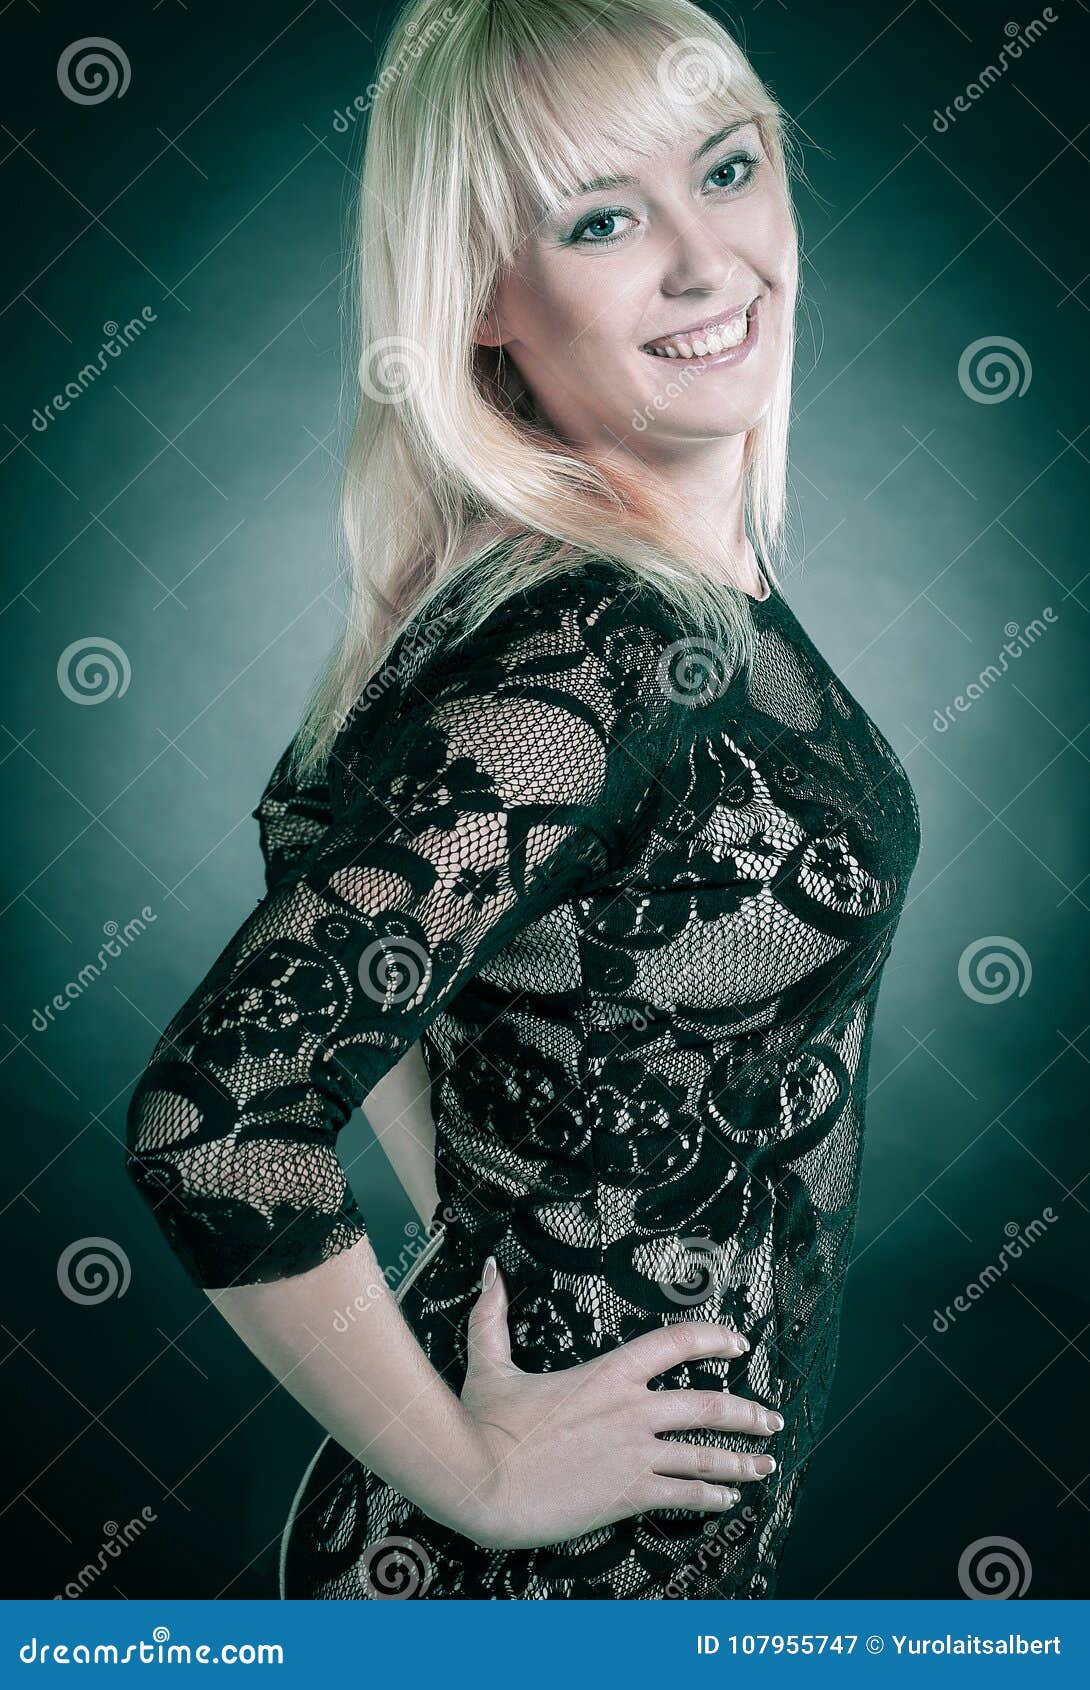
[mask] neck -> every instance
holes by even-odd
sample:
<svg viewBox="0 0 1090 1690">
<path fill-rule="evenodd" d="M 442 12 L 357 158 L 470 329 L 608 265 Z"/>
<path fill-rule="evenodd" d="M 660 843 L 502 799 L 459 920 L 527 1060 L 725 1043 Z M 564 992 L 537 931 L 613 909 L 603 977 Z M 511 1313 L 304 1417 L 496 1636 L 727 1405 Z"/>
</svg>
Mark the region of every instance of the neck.
<svg viewBox="0 0 1090 1690">
<path fill-rule="evenodd" d="M 754 551 L 745 529 L 744 464 L 745 433 L 729 435 L 702 442 L 676 441 L 645 435 L 638 438 L 638 446 L 618 443 L 606 456 L 615 460 L 622 458 L 639 468 L 650 469 L 690 520 L 707 559 L 708 573 L 759 597 L 763 596 L 764 585 Z"/>
</svg>

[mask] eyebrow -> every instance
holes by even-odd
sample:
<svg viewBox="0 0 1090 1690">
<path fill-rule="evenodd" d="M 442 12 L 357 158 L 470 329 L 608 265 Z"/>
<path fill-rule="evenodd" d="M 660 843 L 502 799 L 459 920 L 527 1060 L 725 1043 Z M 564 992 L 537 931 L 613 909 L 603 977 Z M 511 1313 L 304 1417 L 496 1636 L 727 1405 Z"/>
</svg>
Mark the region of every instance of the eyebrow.
<svg viewBox="0 0 1090 1690">
<path fill-rule="evenodd" d="M 638 185 L 638 178 L 618 175 L 606 177 L 596 177 L 587 182 L 580 183 L 570 194 L 566 194 L 564 198 L 575 197 L 612 188 Z M 732 133 L 755 122 L 754 118 L 743 118 L 735 121 L 709 137 L 696 149 L 692 156 L 691 163 L 695 163 L 715 149 Z"/>
</svg>

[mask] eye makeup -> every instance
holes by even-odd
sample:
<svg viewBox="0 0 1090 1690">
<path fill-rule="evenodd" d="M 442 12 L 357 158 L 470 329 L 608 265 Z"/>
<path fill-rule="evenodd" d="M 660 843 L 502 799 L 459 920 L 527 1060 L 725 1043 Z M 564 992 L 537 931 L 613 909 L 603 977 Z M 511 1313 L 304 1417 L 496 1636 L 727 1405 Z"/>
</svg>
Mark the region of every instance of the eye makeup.
<svg viewBox="0 0 1090 1690">
<path fill-rule="evenodd" d="M 634 213 L 621 206 L 600 207 L 582 216 L 568 233 L 562 237 L 561 244 L 570 247 L 612 247 L 628 237 L 623 234 L 608 234 L 588 241 L 584 236 L 597 225 L 616 222 L 623 218 L 633 223 L 638 221 Z M 733 169 L 739 173 L 730 183 L 713 185 L 712 194 L 721 197 L 735 196 L 747 189 L 755 180 L 763 160 L 757 150 L 739 149 L 722 160 L 708 174 L 706 182 Z"/>
</svg>

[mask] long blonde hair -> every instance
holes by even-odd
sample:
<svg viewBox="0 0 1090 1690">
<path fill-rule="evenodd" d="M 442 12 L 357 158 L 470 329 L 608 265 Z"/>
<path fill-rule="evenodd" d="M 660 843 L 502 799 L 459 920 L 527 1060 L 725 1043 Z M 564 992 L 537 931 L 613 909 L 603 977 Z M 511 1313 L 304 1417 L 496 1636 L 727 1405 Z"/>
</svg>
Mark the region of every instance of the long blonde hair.
<svg viewBox="0 0 1090 1690">
<path fill-rule="evenodd" d="M 410 0 L 394 23 L 369 97 L 354 237 L 352 363 L 358 375 L 358 411 L 343 478 L 340 514 L 349 600 L 345 630 L 309 702 L 294 745 L 293 770 L 302 775 L 324 761 L 363 688 L 407 624 L 457 579 L 466 589 L 463 633 L 474 629 L 515 591 L 588 555 L 609 557 L 658 588 L 705 636 L 747 658 L 754 638 L 747 594 L 718 585 L 701 566 L 701 540 L 654 473 L 571 448 L 544 423 L 503 352 L 474 343 L 502 266 L 544 215 L 559 215 L 563 197 L 591 176 L 620 172 L 622 150 L 651 151 L 675 145 L 678 131 L 706 119 L 709 131 L 742 118 L 755 120 L 793 221 L 785 118 L 737 43 L 715 19 L 688 0 Z M 776 583 L 786 504 L 787 445 L 795 330 L 791 311 L 775 393 L 765 416 L 746 435 L 743 458 L 746 527 L 767 577 Z M 497 542 L 462 548 L 489 527 L 501 541 L 487 570 L 473 567 Z"/>
</svg>

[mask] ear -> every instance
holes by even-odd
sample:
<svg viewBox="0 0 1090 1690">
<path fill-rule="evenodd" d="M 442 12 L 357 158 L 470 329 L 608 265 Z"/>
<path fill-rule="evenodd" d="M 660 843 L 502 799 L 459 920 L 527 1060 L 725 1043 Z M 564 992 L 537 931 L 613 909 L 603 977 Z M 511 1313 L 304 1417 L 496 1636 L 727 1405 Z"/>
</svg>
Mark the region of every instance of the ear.
<svg viewBox="0 0 1090 1690">
<path fill-rule="evenodd" d="M 475 343 L 484 346 L 500 346 L 504 338 L 494 312 L 489 311 L 482 320 L 474 336 Z"/>
</svg>

